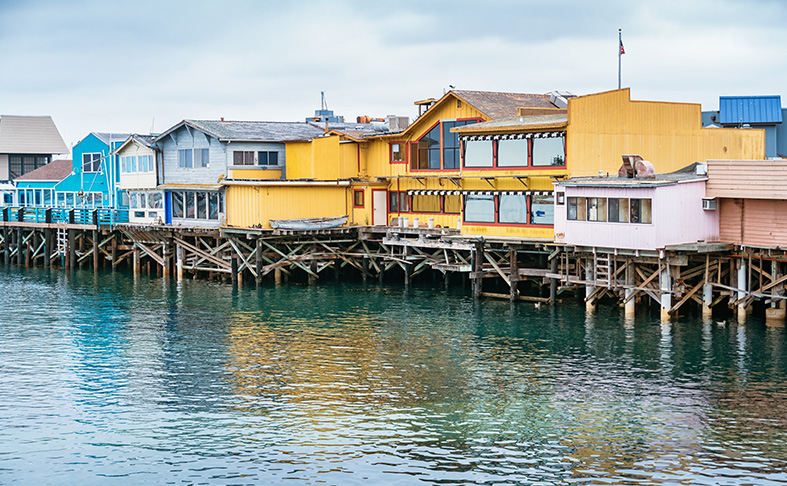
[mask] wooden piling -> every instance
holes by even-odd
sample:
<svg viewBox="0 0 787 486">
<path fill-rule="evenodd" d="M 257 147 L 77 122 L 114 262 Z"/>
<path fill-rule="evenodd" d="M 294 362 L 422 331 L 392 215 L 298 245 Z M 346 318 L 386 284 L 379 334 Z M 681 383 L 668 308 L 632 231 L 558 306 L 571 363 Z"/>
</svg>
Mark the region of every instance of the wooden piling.
<svg viewBox="0 0 787 486">
<path fill-rule="evenodd" d="M 69 269 L 74 270 L 76 269 L 77 260 L 76 256 L 76 230 L 72 229 L 67 229 L 67 247 L 68 245 L 67 253 L 68 251 L 67 265 Z"/>
<path fill-rule="evenodd" d="M 231 281 L 233 285 L 237 286 L 238 284 L 238 261 L 236 256 L 232 256 L 231 259 Z"/>
<path fill-rule="evenodd" d="M 4 244 L 3 251 L 3 260 L 5 266 L 9 266 L 10 262 L 10 234 L 7 227 L 3 226 L 2 231 Z"/>
<path fill-rule="evenodd" d="M 472 288 L 473 298 L 476 299 L 480 298 L 482 293 L 483 271 L 484 249 L 484 242 L 479 240 L 474 243 L 474 250 L 472 258 L 472 265 L 473 271 L 471 276 L 472 280 Z"/>
<path fill-rule="evenodd" d="M 44 267 L 47 268 L 51 267 L 51 256 L 53 248 L 52 247 L 52 230 L 49 228 L 44 228 Z"/>
<path fill-rule="evenodd" d="M 550 281 L 550 287 L 549 302 L 553 304 L 556 302 L 557 296 L 558 278 L 553 277 Z M 554 275 L 558 273 L 558 255 L 555 255 L 550 262 L 550 272 Z"/>
<path fill-rule="evenodd" d="M 510 300 L 515 301 L 518 296 L 518 286 L 519 276 L 518 259 L 517 250 L 513 248 L 509 249 L 510 270 L 509 274 L 510 294 Z"/>
<path fill-rule="evenodd" d="M 93 240 L 93 262 L 94 272 L 98 272 L 99 267 L 100 263 L 99 256 L 99 238 L 100 236 L 98 230 L 93 230 L 92 234 Z"/>
<path fill-rule="evenodd" d="M 263 281 L 263 268 L 264 264 L 263 255 L 263 242 L 261 238 L 256 239 L 256 269 L 256 282 L 257 286 L 261 285 Z"/>
</svg>

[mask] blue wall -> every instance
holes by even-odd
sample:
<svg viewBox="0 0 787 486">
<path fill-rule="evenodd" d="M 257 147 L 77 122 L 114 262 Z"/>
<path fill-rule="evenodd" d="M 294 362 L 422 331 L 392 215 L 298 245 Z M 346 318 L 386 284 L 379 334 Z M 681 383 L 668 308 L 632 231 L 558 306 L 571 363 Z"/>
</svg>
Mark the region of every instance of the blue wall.
<svg viewBox="0 0 787 486">
<path fill-rule="evenodd" d="M 72 151 L 73 173 L 55 186 L 57 192 L 76 192 L 91 193 L 100 192 L 103 196 L 103 207 L 110 207 L 110 195 L 111 187 L 116 187 L 116 183 L 119 179 L 119 157 L 111 154 L 110 146 L 95 135 L 91 133 L 74 146 Z M 101 153 L 101 163 L 99 172 L 83 172 L 83 155 L 89 153 Z M 117 208 L 121 206 L 123 191 L 115 190 L 113 207 Z M 125 140 L 112 140 L 112 150 L 117 149 Z M 110 185 L 110 174 L 115 181 Z"/>
</svg>

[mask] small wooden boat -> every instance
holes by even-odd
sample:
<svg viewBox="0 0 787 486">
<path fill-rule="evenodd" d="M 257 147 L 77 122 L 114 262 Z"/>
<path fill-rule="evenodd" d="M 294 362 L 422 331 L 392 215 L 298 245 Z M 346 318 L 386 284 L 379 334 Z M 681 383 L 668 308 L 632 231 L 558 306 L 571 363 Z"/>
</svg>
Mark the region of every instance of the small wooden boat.
<svg viewBox="0 0 787 486">
<path fill-rule="evenodd" d="M 271 227 L 275 229 L 294 230 L 310 230 L 334 228 L 342 225 L 346 223 L 348 219 L 348 215 L 333 217 L 307 218 L 282 220 L 270 220 Z"/>
</svg>

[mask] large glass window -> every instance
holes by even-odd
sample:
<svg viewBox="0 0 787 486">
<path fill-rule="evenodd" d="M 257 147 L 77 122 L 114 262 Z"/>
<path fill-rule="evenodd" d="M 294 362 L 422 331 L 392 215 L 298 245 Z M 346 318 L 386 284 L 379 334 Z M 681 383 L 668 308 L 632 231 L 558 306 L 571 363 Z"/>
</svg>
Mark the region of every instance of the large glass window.
<svg viewBox="0 0 787 486">
<path fill-rule="evenodd" d="M 570 220 L 585 221 L 587 216 L 586 205 L 586 198 L 569 197 L 567 207 L 567 219 Z"/>
<path fill-rule="evenodd" d="M 495 223 L 495 197 L 491 195 L 474 195 L 472 194 L 465 197 L 465 210 L 464 219 L 466 222 Z"/>
<path fill-rule="evenodd" d="M 436 170 L 445 169 L 452 170 L 460 168 L 461 158 L 461 146 L 458 135 L 449 131 L 455 127 L 476 123 L 478 120 L 461 120 L 457 121 L 441 121 L 431 129 L 420 139 L 412 144 L 411 151 L 411 168 Z"/>
<path fill-rule="evenodd" d="M 537 138 L 533 139 L 532 158 L 532 167 L 565 166 L 564 138 L 560 137 L 554 138 Z"/>
<path fill-rule="evenodd" d="M 497 167 L 527 167 L 528 163 L 529 142 L 528 139 L 513 139 L 511 140 L 499 140 L 497 143 Z"/>
<path fill-rule="evenodd" d="M 200 219 L 207 219 L 208 210 L 207 205 L 207 193 L 203 192 L 196 192 L 196 196 L 197 218 Z"/>
<path fill-rule="evenodd" d="M 554 224 L 554 195 L 532 195 L 530 212 L 531 216 L 531 224 L 550 225 Z"/>
<path fill-rule="evenodd" d="M 92 173 L 99 172 L 101 164 L 101 153 L 86 153 L 82 155 L 82 168 L 83 172 Z"/>
<path fill-rule="evenodd" d="M 527 224 L 527 201 L 525 195 L 499 195 L 499 223 L 516 224 Z"/>
<path fill-rule="evenodd" d="M 605 198 L 587 198 L 587 220 L 590 221 L 602 221 L 602 222 L 607 220 L 607 211 L 606 207 L 607 199 Z"/>
<path fill-rule="evenodd" d="M 212 220 L 218 220 L 219 216 L 220 208 L 220 197 L 219 193 L 213 192 L 209 196 L 209 211 L 208 218 Z"/>
<path fill-rule="evenodd" d="M 218 220 L 222 207 L 220 193 L 209 191 L 172 191 L 172 218 L 185 219 Z M 160 193 L 150 193 L 148 197 L 148 207 L 151 209 L 161 209 Z"/>
<path fill-rule="evenodd" d="M 388 193 L 388 211 L 391 213 L 399 213 L 399 193 L 396 191 L 392 191 Z"/>
<path fill-rule="evenodd" d="M 465 142 L 465 156 L 464 161 L 465 167 L 489 168 L 493 167 L 493 142 L 490 140 L 470 140 Z"/>
</svg>

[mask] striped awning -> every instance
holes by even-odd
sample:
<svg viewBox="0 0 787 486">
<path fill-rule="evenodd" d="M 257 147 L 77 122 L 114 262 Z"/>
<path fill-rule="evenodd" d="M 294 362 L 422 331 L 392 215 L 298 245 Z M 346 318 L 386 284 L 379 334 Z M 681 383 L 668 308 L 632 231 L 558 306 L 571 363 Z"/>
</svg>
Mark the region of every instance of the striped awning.
<svg viewBox="0 0 787 486">
<path fill-rule="evenodd" d="M 407 195 L 528 195 L 543 196 L 552 195 L 553 191 L 520 190 L 519 190 L 408 190 Z"/>
<path fill-rule="evenodd" d="M 462 135 L 458 138 L 463 141 L 480 141 L 503 140 L 511 140 L 528 139 L 532 138 L 536 139 L 541 138 L 557 138 L 566 136 L 564 131 L 552 131 L 550 132 L 536 132 L 524 133 L 506 134 L 484 135 Z"/>
</svg>

